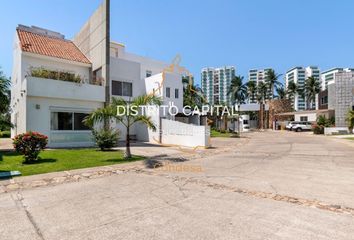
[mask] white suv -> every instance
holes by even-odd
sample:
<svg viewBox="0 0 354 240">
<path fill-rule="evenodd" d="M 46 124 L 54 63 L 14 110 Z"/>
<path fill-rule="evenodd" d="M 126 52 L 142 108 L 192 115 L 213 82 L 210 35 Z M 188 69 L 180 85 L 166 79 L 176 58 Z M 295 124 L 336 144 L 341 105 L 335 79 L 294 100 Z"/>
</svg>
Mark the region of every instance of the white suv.
<svg viewBox="0 0 354 240">
<path fill-rule="evenodd" d="M 292 130 L 292 126 L 297 124 L 300 122 L 298 122 L 292 121 L 294 122 L 290 122 L 286 125 L 286 129 L 291 131 Z"/>
<path fill-rule="evenodd" d="M 312 123 L 310 122 L 293 122 L 291 128 L 291 130 L 293 130 L 297 132 L 306 131 L 304 130 L 310 131 L 312 128 Z"/>
</svg>

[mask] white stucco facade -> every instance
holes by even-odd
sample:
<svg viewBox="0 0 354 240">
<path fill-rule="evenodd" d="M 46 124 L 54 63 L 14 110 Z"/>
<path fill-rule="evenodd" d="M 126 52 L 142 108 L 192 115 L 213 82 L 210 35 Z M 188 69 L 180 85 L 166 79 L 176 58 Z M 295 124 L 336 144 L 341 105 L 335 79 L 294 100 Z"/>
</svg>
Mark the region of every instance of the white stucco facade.
<svg viewBox="0 0 354 240">
<path fill-rule="evenodd" d="M 48 147 L 67 147 L 90 146 L 94 144 L 90 130 L 82 124 L 83 118 L 96 109 L 104 107 L 106 101 L 115 97 L 120 97 L 130 101 L 135 97 L 145 94 L 154 94 L 162 99 L 163 105 L 174 105 L 181 113 L 183 106 L 183 92 L 182 75 L 184 70 L 178 66 L 174 68 L 169 64 L 126 52 L 124 45 L 112 42 L 110 46 L 109 67 L 109 84 L 103 81 L 98 84 L 93 79 L 93 65 L 89 63 L 76 62 L 57 57 L 53 57 L 22 51 L 19 39 L 16 34 L 14 44 L 14 62 L 11 93 L 12 121 L 15 125 L 12 131 L 12 136 L 29 131 L 37 131 L 48 136 L 49 142 Z M 170 112 L 161 109 L 148 113 L 159 131 L 153 132 L 144 125 L 135 123 L 128 134 L 136 135 L 137 140 L 155 142 L 173 142 L 176 137 L 169 138 L 166 134 L 162 137 L 161 132 L 163 127 L 162 120 L 174 121 L 167 126 L 178 124 Z M 44 69 L 49 71 L 70 73 L 81 77 L 81 82 L 76 82 L 45 78 L 31 75 L 32 69 Z M 183 138 L 190 139 L 185 141 L 190 142 L 189 147 L 192 143 L 206 145 L 205 136 L 199 141 L 194 135 L 178 133 L 178 142 L 184 143 Z M 125 140 L 126 130 L 121 124 L 116 124 L 116 128 L 120 131 L 120 139 Z M 198 131 L 203 128 L 206 135 L 206 127 L 185 124 L 189 128 L 198 127 Z"/>
</svg>

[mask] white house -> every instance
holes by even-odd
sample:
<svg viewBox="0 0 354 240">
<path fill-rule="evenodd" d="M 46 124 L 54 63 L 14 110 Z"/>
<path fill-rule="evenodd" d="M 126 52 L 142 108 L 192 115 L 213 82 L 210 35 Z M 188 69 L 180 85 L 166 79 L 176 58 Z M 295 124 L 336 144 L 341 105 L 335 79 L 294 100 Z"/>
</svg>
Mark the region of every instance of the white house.
<svg viewBox="0 0 354 240">
<path fill-rule="evenodd" d="M 85 53 L 85 42 L 80 43 L 79 39 L 87 39 L 80 32 L 73 41 L 65 39 L 62 34 L 41 28 L 19 25 L 16 31 L 14 46 L 14 63 L 12 79 L 12 120 L 15 126 L 12 130 L 12 136 L 31 130 L 41 132 L 49 137 L 49 147 L 88 146 L 93 145 L 91 132 L 82 122 L 85 116 L 94 110 L 102 107 L 114 97 L 121 97 L 129 100 L 139 95 L 153 93 L 162 98 L 165 105 L 176 105 L 180 111 L 183 106 L 183 91 L 182 76 L 183 72 L 178 69 L 170 69 L 172 65 L 126 52 L 124 45 L 114 42 L 109 42 L 109 61 L 101 59 L 107 59 L 107 52 L 102 50 L 98 51 L 91 49 L 95 42 L 91 40 Z M 205 137 L 200 141 L 193 141 L 194 135 L 178 134 L 178 129 L 184 124 L 189 129 L 195 126 L 182 123 L 177 123 L 172 115 L 168 112 L 164 114 L 159 111 L 150 114 L 160 130 L 164 128 L 162 122 L 170 127 L 176 125 L 177 133 L 163 134 L 163 139 L 160 132 L 151 132 L 144 126 L 138 124 L 130 130 L 130 134 L 137 136 L 138 140 L 160 142 L 164 139 L 166 143 L 172 142 L 176 134 L 182 137 L 181 145 L 195 146 L 195 142 L 206 147 L 209 143 Z M 117 125 L 123 139 L 125 135 L 125 129 L 121 125 Z M 109 81 L 106 81 L 104 72 L 108 70 Z M 206 126 L 201 126 L 203 130 L 206 134 Z M 190 140 L 183 141 L 184 137 Z"/>
</svg>

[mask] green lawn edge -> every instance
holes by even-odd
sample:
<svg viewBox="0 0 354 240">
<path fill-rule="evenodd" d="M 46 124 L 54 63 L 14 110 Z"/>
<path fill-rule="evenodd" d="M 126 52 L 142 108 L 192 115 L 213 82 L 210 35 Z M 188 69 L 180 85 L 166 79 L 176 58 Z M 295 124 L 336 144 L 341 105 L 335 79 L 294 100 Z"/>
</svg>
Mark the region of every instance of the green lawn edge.
<svg viewBox="0 0 354 240">
<path fill-rule="evenodd" d="M 47 149 L 41 152 L 39 156 L 40 159 L 36 163 L 26 164 L 23 163 L 23 156 L 15 152 L 0 152 L 0 172 L 13 171 L 20 171 L 24 177 L 25 176 L 54 172 L 64 171 L 77 169 L 94 167 L 103 166 L 126 163 L 144 160 L 146 157 L 133 155 L 131 159 L 124 159 L 124 152 L 120 150 L 104 151 L 94 148 L 81 148 L 79 149 Z"/>
</svg>

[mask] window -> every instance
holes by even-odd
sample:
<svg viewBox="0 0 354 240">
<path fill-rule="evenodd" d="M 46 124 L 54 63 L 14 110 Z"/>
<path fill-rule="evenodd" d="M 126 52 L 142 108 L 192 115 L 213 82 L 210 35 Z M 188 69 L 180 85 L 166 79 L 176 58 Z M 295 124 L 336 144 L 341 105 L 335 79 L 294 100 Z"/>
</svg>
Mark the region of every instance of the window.
<svg viewBox="0 0 354 240">
<path fill-rule="evenodd" d="M 166 97 L 170 98 L 170 89 L 168 86 L 166 89 Z"/>
<path fill-rule="evenodd" d="M 325 105 L 328 104 L 328 96 L 325 96 L 321 98 L 321 105 Z"/>
<path fill-rule="evenodd" d="M 87 127 L 84 123 L 83 125 L 83 121 L 88 114 L 84 113 L 74 113 L 74 130 L 90 130 L 89 127 Z"/>
<path fill-rule="evenodd" d="M 179 97 L 179 89 L 175 89 L 175 98 L 178 99 Z"/>
<path fill-rule="evenodd" d="M 306 116 L 300 116 L 300 121 L 307 122 L 308 121 L 308 117 Z"/>
<path fill-rule="evenodd" d="M 95 80 L 103 78 L 102 77 L 102 68 L 99 68 L 94 71 L 93 72 L 93 79 Z"/>
<path fill-rule="evenodd" d="M 131 97 L 132 95 L 132 83 L 127 82 L 117 81 L 112 80 L 112 95 L 125 96 L 127 96 Z"/>
<path fill-rule="evenodd" d="M 68 112 L 52 112 L 51 115 L 51 130 L 72 130 L 73 126 L 72 117 L 72 113 Z"/>
<path fill-rule="evenodd" d="M 248 125 L 248 123 L 249 125 L 248 120 L 243 120 L 243 124 L 246 125 Z"/>
<path fill-rule="evenodd" d="M 146 70 L 146 77 L 148 77 L 152 76 L 152 71 L 150 70 Z"/>
<path fill-rule="evenodd" d="M 89 128 L 85 125 L 83 123 L 84 118 L 88 115 L 87 113 L 83 113 L 63 112 L 51 112 L 51 130 L 89 130 Z"/>
</svg>

